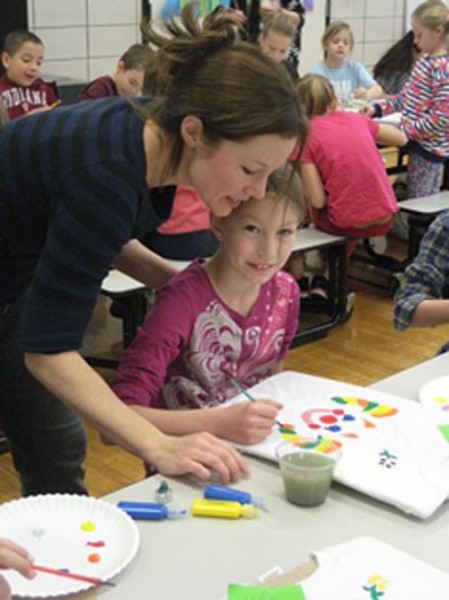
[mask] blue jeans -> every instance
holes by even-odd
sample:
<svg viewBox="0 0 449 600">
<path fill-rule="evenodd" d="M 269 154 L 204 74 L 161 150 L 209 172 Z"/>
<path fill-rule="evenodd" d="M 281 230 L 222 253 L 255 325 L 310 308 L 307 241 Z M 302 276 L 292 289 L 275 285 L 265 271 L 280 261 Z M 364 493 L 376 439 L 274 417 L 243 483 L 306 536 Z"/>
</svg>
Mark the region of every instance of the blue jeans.
<svg viewBox="0 0 449 600">
<path fill-rule="evenodd" d="M 23 353 L 19 344 L 19 330 L 24 301 L 23 296 L 7 307 L 0 307 L 0 427 L 9 439 L 14 463 L 20 477 L 23 496 L 50 493 L 63 493 L 86 494 L 83 463 L 86 455 L 87 441 L 85 429 L 81 420 L 66 406 L 33 378 L 25 366 Z"/>
</svg>

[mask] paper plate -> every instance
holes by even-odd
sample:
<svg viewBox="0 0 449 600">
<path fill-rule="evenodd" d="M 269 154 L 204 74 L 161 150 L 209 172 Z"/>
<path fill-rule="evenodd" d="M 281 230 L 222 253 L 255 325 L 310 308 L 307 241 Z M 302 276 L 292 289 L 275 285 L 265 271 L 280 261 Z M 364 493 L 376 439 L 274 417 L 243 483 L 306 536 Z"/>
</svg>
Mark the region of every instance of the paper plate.
<svg viewBox="0 0 449 600">
<path fill-rule="evenodd" d="M 116 575 L 127 566 L 136 554 L 139 544 L 139 535 L 137 527 L 128 515 L 114 506 L 104 501 L 83 496 L 60 494 L 51 494 L 30 497 L 12 501 L 0 506 L 0 527 L 1 537 L 8 538 L 26 548 L 33 556 L 36 564 L 97 578 L 107 581 Z M 12 570 L 1 571 L 10 584 L 14 597 L 42 598 L 65 595 L 89 589 L 94 584 L 40 572 L 32 581 L 25 579 Z"/>
<path fill-rule="evenodd" d="M 449 376 L 444 376 L 429 381 L 422 386 L 419 392 L 419 399 L 421 403 L 441 410 L 449 413 Z"/>
</svg>

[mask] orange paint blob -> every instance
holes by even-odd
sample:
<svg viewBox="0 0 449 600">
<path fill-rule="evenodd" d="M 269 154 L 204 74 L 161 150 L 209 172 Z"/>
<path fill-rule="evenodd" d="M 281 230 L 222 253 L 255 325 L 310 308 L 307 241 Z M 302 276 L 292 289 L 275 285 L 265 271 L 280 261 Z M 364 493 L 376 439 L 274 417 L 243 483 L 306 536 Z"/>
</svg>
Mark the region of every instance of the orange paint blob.
<svg viewBox="0 0 449 600">
<path fill-rule="evenodd" d="M 97 553 L 95 553 L 88 556 L 88 558 L 89 562 L 93 563 L 97 563 L 101 561 L 101 556 Z"/>
</svg>

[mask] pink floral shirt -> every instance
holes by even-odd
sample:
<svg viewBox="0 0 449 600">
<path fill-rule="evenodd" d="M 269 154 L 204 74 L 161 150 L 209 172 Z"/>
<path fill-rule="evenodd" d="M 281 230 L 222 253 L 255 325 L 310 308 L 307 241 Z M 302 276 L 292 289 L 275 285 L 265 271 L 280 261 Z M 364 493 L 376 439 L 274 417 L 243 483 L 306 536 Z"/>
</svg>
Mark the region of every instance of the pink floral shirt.
<svg viewBox="0 0 449 600">
<path fill-rule="evenodd" d="M 235 378 L 245 388 L 250 387 L 273 374 L 276 363 L 285 357 L 298 327 L 299 297 L 298 285 L 290 275 L 281 271 L 263 286 L 250 315 L 245 317 L 235 312 L 218 297 L 199 261 L 195 261 L 174 277 L 161 292 L 155 305 L 148 314 L 144 324 L 125 354 L 112 386 L 116 394 L 127 404 L 173 409 L 210 407 L 218 405 L 236 395 L 236 390 L 229 383 L 229 377 Z"/>
</svg>

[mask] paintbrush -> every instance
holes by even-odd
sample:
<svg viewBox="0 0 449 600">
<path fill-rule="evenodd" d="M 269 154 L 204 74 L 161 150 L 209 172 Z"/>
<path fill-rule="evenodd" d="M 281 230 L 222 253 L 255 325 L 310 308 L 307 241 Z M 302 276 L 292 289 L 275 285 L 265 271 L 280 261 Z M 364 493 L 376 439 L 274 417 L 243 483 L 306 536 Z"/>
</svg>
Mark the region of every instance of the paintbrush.
<svg viewBox="0 0 449 600">
<path fill-rule="evenodd" d="M 242 387 L 240 383 L 235 380 L 234 378 L 230 377 L 229 380 L 230 384 L 240 393 L 244 395 L 250 402 L 256 402 L 256 400 L 246 389 Z M 277 427 L 283 427 L 282 423 L 275 419 L 275 423 L 279 426 Z"/>
<path fill-rule="evenodd" d="M 33 570 L 62 577 L 68 578 L 89 583 L 90 583 L 96 586 L 106 585 L 111 586 L 115 586 L 116 584 L 112 582 L 106 581 L 100 578 L 89 576 L 68 572 L 53 568 L 34 564 L 32 568 Z"/>
</svg>

